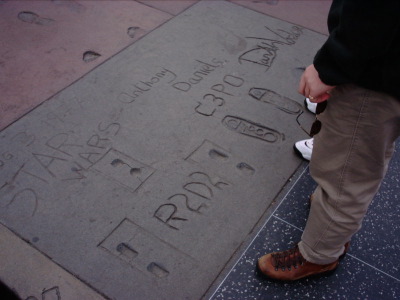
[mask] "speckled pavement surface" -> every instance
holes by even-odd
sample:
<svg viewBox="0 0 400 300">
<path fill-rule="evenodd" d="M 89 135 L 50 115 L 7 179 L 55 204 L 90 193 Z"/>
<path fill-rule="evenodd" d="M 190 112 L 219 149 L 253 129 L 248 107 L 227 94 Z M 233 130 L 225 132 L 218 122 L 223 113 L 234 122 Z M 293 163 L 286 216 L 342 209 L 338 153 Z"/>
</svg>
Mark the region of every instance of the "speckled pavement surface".
<svg viewBox="0 0 400 300">
<path fill-rule="evenodd" d="M 397 143 L 396 151 L 385 179 L 379 192 L 376 196 L 363 223 L 363 228 L 352 238 L 350 250 L 342 261 L 334 274 L 330 276 L 324 276 L 317 279 L 307 279 L 292 283 L 282 283 L 272 282 L 260 276 L 255 268 L 257 258 L 267 253 L 286 249 L 299 241 L 306 222 L 309 209 L 308 195 L 312 193 L 316 185 L 308 173 L 308 168 L 304 169 L 288 192 L 274 208 L 264 224 L 227 274 L 221 277 L 218 287 L 209 295 L 209 299 L 399 299 L 400 295 L 400 224 L 399 220 L 400 210 L 399 200 L 400 190 L 399 175 L 400 167 L 400 147 Z"/>
<path fill-rule="evenodd" d="M 270 299 L 306 298 L 325 299 L 396 299 L 399 287 L 397 206 L 388 199 L 397 197 L 398 151 L 383 187 L 341 267 L 333 277 L 306 281 L 296 285 L 276 284 L 261 280 L 254 274 L 254 260 L 266 251 L 286 248 L 288 244 L 298 241 L 307 213 L 306 200 L 314 185 L 307 173 L 307 165 L 292 154 L 291 143 L 306 136 L 298 125 L 308 128 L 313 116 L 298 110 L 302 101 L 295 89 L 302 68 L 310 62 L 315 51 L 324 39 L 329 1 L 207 1 L 197 4 L 196 0 L 84 1 L 56 1 L 3 1 L 0 5 L 3 29 L 0 40 L 7 41 L 0 57 L 5 76 L 0 82 L 1 133 L 0 198 L 0 280 L 17 292 L 22 299 Z M 252 48 L 251 40 L 274 37 L 273 55 L 262 61 L 263 47 Z M 202 82 L 186 76 L 201 71 Z M 258 131 L 246 130 L 257 125 Z M 265 27 L 272 32 L 265 37 Z M 250 198 L 252 207 L 245 201 Z"/>
</svg>

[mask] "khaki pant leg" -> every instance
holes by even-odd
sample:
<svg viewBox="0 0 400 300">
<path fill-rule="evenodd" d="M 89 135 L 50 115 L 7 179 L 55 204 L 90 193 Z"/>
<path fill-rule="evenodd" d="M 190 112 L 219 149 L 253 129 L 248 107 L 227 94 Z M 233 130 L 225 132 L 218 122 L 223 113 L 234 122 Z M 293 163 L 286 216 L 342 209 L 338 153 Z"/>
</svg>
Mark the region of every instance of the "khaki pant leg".
<svg viewBox="0 0 400 300">
<path fill-rule="evenodd" d="M 327 264 L 336 260 L 344 252 L 344 245 L 360 228 L 368 207 L 378 190 L 382 180 L 385 175 L 389 161 L 394 149 L 393 145 L 400 132 L 400 99 L 396 99 L 386 94 L 364 89 L 353 85 L 343 85 L 334 90 L 328 102 L 326 110 L 317 117 L 322 123 L 321 131 L 314 138 L 314 145 L 310 168 L 311 175 L 318 184 L 314 194 L 309 216 L 299 247 L 302 254 L 308 261 L 319 264 Z"/>
</svg>

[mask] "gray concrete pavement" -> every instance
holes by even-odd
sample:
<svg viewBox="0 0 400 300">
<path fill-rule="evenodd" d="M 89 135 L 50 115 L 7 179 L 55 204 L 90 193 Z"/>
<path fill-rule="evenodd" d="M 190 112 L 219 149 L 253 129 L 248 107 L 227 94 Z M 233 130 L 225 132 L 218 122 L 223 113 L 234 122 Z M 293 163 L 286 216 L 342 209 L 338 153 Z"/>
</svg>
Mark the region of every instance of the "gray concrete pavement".
<svg viewBox="0 0 400 300">
<path fill-rule="evenodd" d="M 325 21 L 329 1 L 230 1 L 151 1 L 107 1 L 101 6 L 96 2 L 74 1 L 7 2 L 0 5 L 4 25 L 12 29 L 0 36 L 2 40 L 13 39 L 2 54 L 10 84 L 2 84 L 3 95 L 14 95 L 18 101 L 3 96 L 1 102 L 0 165 L 0 279 L 25 299 L 195 299 L 211 296 L 224 297 L 224 290 L 212 290 L 229 284 L 227 272 L 245 252 L 243 246 L 253 239 L 254 229 L 264 225 L 269 235 L 276 225 L 265 222 L 292 180 L 299 181 L 305 165 L 292 151 L 293 142 L 308 137 L 303 129 L 310 128 L 314 116 L 304 112 L 303 99 L 296 91 L 298 79 L 326 37 Z M 74 36 L 65 24 L 72 24 L 77 39 L 63 45 L 65 38 Z M 98 34 L 87 36 L 82 28 L 96 29 L 96 23 L 100 24 Z M 279 229 L 272 239 L 281 239 Z M 31 63 L 35 54 L 40 64 Z M 64 55 L 59 55 L 60 46 L 65 48 Z M 53 36 L 57 41 L 42 42 Z M 17 49 L 21 42 L 27 50 Z M 54 59 L 62 62 L 46 64 Z M 25 37 L 31 32 L 31 41 Z"/>
</svg>

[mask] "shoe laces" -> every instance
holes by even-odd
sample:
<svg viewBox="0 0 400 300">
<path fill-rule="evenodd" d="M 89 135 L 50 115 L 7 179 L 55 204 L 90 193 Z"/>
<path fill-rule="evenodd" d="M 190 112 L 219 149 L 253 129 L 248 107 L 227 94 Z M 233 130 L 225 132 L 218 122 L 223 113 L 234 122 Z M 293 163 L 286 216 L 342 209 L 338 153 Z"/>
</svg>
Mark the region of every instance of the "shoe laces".
<svg viewBox="0 0 400 300">
<path fill-rule="evenodd" d="M 301 254 L 297 245 L 295 248 L 285 251 L 272 254 L 274 268 L 275 266 L 275 271 L 277 271 L 281 268 L 283 272 L 287 269 L 290 271 L 293 266 L 297 270 L 298 266 L 302 266 L 306 261 Z"/>
</svg>

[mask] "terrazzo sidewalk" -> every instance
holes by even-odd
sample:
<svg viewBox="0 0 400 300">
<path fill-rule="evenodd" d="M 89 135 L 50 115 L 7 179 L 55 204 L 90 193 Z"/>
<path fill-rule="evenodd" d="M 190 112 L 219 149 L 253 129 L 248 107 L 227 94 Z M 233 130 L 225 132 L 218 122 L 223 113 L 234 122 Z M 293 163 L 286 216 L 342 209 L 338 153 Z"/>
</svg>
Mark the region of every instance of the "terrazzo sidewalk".
<svg viewBox="0 0 400 300">
<path fill-rule="evenodd" d="M 398 143 L 387 174 L 379 192 L 374 199 L 364 220 L 362 229 L 353 237 L 349 251 L 333 275 L 321 277 L 317 279 L 306 279 L 291 283 L 279 283 L 270 281 L 260 276 L 256 270 L 255 265 L 258 257 L 270 252 L 286 250 L 299 241 L 305 226 L 309 210 L 309 196 L 315 188 L 316 184 L 309 175 L 308 165 L 305 164 L 303 171 L 294 178 L 295 182 L 287 193 L 275 206 L 262 227 L 228 272 L 222 276 L 219 285 L 208 299 L 386 299 L 400 299 L 400 207 L 399 203 L 400 187 L 399 175 L 400 169 L 400 144 Z"/>
</svg>

